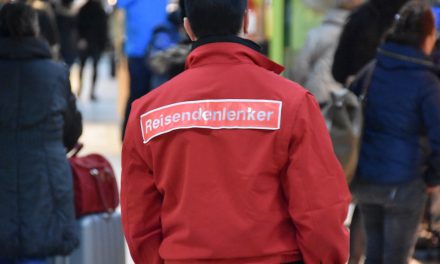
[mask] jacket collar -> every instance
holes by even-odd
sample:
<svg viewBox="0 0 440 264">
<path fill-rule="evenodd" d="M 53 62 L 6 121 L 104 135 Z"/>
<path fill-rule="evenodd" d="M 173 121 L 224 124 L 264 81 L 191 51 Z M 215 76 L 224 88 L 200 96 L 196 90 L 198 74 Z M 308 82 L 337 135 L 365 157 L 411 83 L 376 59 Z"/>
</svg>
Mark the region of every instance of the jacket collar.
<svg viewBox="0 0 440 264">
<path fill-rule="evenodd" d="M 348 10 L 347 10 L 335 8 L 328 10 L 324 17 L 323 22 L 325 24 L 333 24 L 341 26 L 341 27 L 345 25 L 347 19 L 350 13 Z"/>
<path fill-rule="evenodd" d="M 51 54 L 50 49 L 48 45 L 44 40 L 35 38 L 26 38 L 21 40 L 8 38 L 0 38 L 0 58 L 5 59 L 34 59 L 38 58 L 43 59 L 51 58 Z"/>
<path fill-rule="evenodd" d="M 380 46 L 378 50 L 378 63 L 388 68 L 399 68 L 403 67 L 406 68 L 419 69 L 434 68 L 434 65 L 431 59 L 420 50 L 414 48 L 406 45 L 397 44 L 397 43 L 388 42 Z"/>
<path fill-rule="evenodd" d="M 218 36 L 216 37 L 209 37 L 201 39 L 193 43 L 192 51 L 189 55 L 186 61 L 186 68 L 189 69 L 211 64 L 254 64 L 280 75 L 284 71 L 284 67 L 270 60 L 259 52 L 261 48 L 255 43 L 249 40 L 243 39 L 236 36 Z"/>
</svg>

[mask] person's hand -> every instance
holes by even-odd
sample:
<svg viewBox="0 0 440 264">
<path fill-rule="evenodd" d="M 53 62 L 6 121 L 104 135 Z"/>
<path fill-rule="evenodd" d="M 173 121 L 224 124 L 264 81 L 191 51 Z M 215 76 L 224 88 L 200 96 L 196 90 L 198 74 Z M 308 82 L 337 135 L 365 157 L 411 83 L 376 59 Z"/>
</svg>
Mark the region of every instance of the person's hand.
<svg viewBox="0 0 440 264">
<path fill-rule="evenodd" d="M 80 39 L 78 42 L 78 48 L 81 50 L 86 50 L 88 46 L 88 42 L 84 39 Z"/>
<path fill-rule="evenodd" d="M 426 192 L 429 194 L 433 194 L 440 191 L 440 186 L 429 186 L 431 187 L 427 187 Z"/>
<path fill-rule="evenodd" d="M 352 75 L 348 77 L 347 76 L 346 84 L 345 82 L 345 87 L 349 87 L 354 80 L 355 80 L 356 76 L 357 75 Z"/>
</svg>

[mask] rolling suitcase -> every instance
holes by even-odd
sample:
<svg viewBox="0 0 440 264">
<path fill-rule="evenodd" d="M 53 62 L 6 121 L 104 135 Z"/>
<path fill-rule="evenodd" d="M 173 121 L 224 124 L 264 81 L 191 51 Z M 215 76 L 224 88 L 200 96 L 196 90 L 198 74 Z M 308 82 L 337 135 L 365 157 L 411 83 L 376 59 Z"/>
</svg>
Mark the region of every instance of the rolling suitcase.
<svg viewBox="0 0 440 264">
<path fill-rule="evenodd" d="M 120 213 L 116 212 L 110 215 L 105 213 L 85 216 L 78 220 L 78 224 L 80 240 L 80 245 L 70 256 L 64 257 L 57 257 L 52 260 L 51 264 L 125 264 L 125 250 L 124 239 L 122 229 L 121 217 Z"/>
</svg>

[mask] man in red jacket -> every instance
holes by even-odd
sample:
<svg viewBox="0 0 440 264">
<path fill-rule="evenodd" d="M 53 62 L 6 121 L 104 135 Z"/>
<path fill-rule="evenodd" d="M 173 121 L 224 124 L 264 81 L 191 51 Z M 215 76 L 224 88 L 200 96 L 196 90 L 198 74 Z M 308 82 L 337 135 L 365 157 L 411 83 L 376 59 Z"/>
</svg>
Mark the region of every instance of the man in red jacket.
<svg viewBox="0 0 440 264">
<path fill-rule="evenodd" d="M 298 85 L 279 76 L 284 69 L 260 54 L 257 45 L 240 37 L 245 34 L 248 23 L 246 8 L 247 0 L 186 0 L 185 28 L 194 42 L 193 49 L 187 60 L 186 71 L 134 103 L 128 125 L 122 153 L 122 212 L 125 234 L 134 262 L 144 264 L 277 264 L 281 263 L 342 264 L 348 260 L 348 235 L 343 223 L 346 216 L 350 197 L 342 170 L 333 153 L 331 142 L 317 103 L 311 94 Z"/>
</svg>

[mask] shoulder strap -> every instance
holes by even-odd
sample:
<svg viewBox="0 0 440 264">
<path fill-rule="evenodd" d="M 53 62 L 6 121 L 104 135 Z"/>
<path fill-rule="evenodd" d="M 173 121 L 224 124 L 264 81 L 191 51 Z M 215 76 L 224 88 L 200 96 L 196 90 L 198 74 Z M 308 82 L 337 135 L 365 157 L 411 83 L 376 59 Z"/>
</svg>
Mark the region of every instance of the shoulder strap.
<svg viewBox="0 0 440 264">
<path fill-rule="evenodd" d="M 367 100 L 369 88 L 372 81 L 373 73 L 376 67 L 376 65 L 377 61 L 374 59 L 363 68 L 359 73 L 359 77 L 364 77 L 364 79 L 362 85 L 362 91 L 359 97 L 364 107 Z"/>
<path fill-rule="evenodd" d="M 72 157 L 76 157 L 81 150 L 83 149 L 84 145 L 81 143 L 77 143 L 72 150 L 74 152 L 69 156 Z"/>
</svg>

